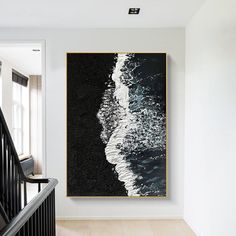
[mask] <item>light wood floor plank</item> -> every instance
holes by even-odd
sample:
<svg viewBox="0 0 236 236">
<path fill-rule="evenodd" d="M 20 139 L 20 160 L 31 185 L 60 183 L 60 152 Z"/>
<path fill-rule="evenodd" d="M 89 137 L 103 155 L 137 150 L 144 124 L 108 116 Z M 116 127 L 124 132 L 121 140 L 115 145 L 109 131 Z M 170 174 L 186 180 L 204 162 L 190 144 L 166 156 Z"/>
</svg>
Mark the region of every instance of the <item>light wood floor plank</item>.
<svg viewBox="0 0 236 236">
<path fill-rule="evenodd" d="M 102 220 L 86 220 L 82 221 L 57 221 L 57 236 L 195 236 L 195 235 L 186 223 L 182 220 L 106 220 L 108 221 Z"/>
</svg>

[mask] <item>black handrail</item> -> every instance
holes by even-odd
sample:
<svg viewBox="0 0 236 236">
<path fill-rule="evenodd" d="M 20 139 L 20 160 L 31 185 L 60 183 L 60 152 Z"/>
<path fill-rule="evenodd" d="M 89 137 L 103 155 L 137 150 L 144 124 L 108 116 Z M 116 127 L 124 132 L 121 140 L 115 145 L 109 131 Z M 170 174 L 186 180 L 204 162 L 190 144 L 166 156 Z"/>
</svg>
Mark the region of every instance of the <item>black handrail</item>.
<svg viewBox="0 0 236 236">
<path fill-rule="evenodd" d="M 23 171 L 12 139 L 2 112 L 0 107 L 0 201 L 2 214 L 7 220 L 8 224 L 0 231 L 0 235 L 9 236 L 17 235 L 22 236 L 55 236 L 55 187 L 57 183 L 57 179 L 32 179 L 26 176 Z M 27 183 L 36 184 L 38 185 L 38 193 L 28 204 L 27 199 Z M 46 184 L 46 186 L 41 190 L 41 184 Z M 24 207 L 22 207 L 22 198 L 24 198 Z M 23 195 L 21 191 L 23 183 Z"/>
<path fill-rule="evenodd" d="M 0 214 L 2 218 L 5 222 L 6 224 L 10 222 L 9 221 L 7 214 L 6 214 L 4 209 L 0 201 Z"/>
<path fill-rule="evenodd" d="M 53 179 L 49 179 L 49 182 L 46 187 L 31 200 L 20 212 L 6 227 L 2 230 L 0 235 L 5 236 L 14 236 L 28 221 L 36 211 L 39 208 L 52 192 L 57 184 L 57 180 Z M 51 222 L 47 222 L 48 225 Z"/>
<path fill-rule="evenodd" d="M 7 137 L 8 141 L 13 153 L 11 154 L 14 156 L 15 160 L 14 160 L 16 165 L 20 167 L 21 166 L 20 163 L 17 152 L 10 133 L 5 119 L 1 109 L 0 107 L 0 125 L 2 125 L 2 127 L 0 127 L 0 128 L 4 129 L 1 131 L 4 131 Z M 47 183 L 48 181 L 48 179 L 33 179 L 29 178 L 26 176 L 25 175 L 22 169 L 23 168 L 19 168 L 19 171 L 21 175 L 22 181 L 25 181 L 31 183 Z"/>
</svg>

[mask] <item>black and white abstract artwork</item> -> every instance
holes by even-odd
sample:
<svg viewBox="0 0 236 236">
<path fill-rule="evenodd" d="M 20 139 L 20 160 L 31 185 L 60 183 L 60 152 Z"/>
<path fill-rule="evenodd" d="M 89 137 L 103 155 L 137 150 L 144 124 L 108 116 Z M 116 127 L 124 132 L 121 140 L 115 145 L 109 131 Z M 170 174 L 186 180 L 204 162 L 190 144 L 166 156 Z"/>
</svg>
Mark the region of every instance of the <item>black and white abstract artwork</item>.
<svg viewBox="0 0 236 236">
<path fill-rule="evenodd" d="M 98 196 L 129 197 L 166 197 L 167 173 L 167 102 L 166 53 L 67 53 L 67 196 L 88 197 Z"/>
</svg>

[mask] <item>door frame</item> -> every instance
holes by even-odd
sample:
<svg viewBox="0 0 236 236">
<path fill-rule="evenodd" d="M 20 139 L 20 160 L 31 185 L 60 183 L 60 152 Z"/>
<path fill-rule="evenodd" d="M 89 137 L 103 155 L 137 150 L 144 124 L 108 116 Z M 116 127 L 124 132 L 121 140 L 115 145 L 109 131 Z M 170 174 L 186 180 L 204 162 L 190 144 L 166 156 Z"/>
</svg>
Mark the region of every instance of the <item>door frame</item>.
<svg viewBox="0 0 236 236">
<path fill-rule="evenodd" d="M 43 39 L 37 40 L 0 40 L 0 45 L 4 45 L 4 44 L 8 45 L 33 44 L 40 44 L 41 46 L 41 58 L 42 74 L 41 72 L 42 80 L 42 131 L 42 146 L 39 148 L 41 148 L 42 158 L 42 173 L 43 177 L 46 177 L 47 175 L 47 163 L 46 134 L 46 40 L 41 40 Z"/>
</svg>

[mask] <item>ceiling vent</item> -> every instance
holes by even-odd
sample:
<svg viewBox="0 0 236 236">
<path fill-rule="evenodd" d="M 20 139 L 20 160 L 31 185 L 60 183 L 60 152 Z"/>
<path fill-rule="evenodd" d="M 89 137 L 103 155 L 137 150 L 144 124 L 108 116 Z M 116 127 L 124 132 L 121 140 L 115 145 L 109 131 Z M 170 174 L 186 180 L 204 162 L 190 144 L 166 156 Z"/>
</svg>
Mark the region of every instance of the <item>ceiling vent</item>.
<svg viewBox="0 0 236 236">
<path fill-rule="evenodd" d="M 140 10 L 140 8 L 129 8 L 129 10 L 128 14 L 137 14 L 135 15 L 139 14 Z"/>
</svg>

